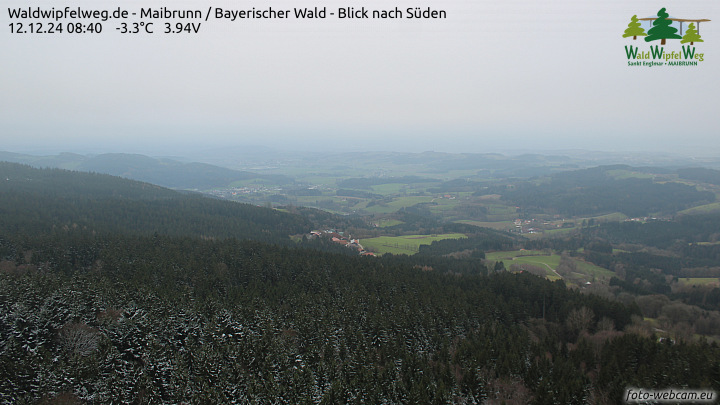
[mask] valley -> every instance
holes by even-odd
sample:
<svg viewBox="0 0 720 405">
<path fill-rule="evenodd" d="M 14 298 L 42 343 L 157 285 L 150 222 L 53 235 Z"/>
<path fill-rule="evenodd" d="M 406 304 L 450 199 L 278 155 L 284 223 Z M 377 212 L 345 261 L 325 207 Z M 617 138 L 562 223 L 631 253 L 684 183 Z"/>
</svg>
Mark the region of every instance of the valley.
<svg viewBox="0 0 720 405">
<path fill-rule="evenodd" d="M 415 155 L 393 156 L 382 165 L 327 162 L 303 168 L 307 160 L 280 160 L 256 172 L 172 162 L 171 167 L 195 172 L 193 179 L 213 186 L 167 188 L 126 178 L 154 172 L 159 160 L 135 156 L 83 157 L 64 155 L 64 166 L 77 159 L 122 176 L 0 162 L 0 365 L 0 400 L 28 404 L 47 399 L 121 398 L 124 402 L 165 402 L 221 403 L 239 401 L 332 403 L 357 402 L 472 403 L 486 401 L 534 403 L 585 403 L 591 396 L 599 403 L 616 403 L 626 386 L 662 386 L 673 384 L 720 389 L 720 215 L 716 210 L 720 173 L 711 162 L 703 168 L 614 164 L 575 168 L 571 158 L 538 158 L 538 167 L 521 166 L 516 158 L 469 159 L 443 154 L 430 164 Z M 182 184 L 172 169 L 160 183 Z M 57 157 L 43 157 L 44 164 L 58 165 Z"/>
</svg>

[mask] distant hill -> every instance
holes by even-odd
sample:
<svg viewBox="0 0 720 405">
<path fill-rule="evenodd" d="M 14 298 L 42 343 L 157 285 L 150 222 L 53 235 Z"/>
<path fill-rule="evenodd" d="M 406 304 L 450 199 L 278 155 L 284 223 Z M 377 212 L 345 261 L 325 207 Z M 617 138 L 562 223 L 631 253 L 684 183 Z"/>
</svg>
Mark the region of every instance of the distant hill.
<svg viewBox="0 0 720 405">
<path fill-rule="evenodd" d="M 503 199 L 509 202 L 530 210 L 537 209 L 569 215 L 594 215 L 619 212 L 631 217 L 637 217 L 651 215 L 673 215 L 678 211 L 699 205 L 715 202 L 715 194 L 708 191 L 700 191 L 694 186 L 672 181 L 654 181 L 651 172 L 667 173 L 668 169 L 636 168 L 624 165 L 612 165 L 558 173 L 550 177 L 547 182 L 539 183 L 531 181 L 517 182 L 511 190 L 503 191 Z"/>
<path fill-rule="evenodd" d="M 694 180 L 712 184 L 716 185 L 720 185 L 720 171 L 712 169 L 706 168 L 701 168 L 697 167 L 695 168 L 688 168 L 678 169 L 678 174 L 680 178 Z"/>
<path fill-rule="evenodd" d="M 234 182 L 252 180 L 260 184 L 275 185 L 290 184 L 294 181 L 290 177 L 279 175 L 263 175 L 251 172 L 234 170 L 203 163 L 187 163 L 165 158 L 154 158 L 143 155 L 117 153 L 89 156 L 70 153 L 63 153 L 52 156 L 35 156 L 4 152 L 0 152 L 0 160 L 17 163 L 21 163 L 41 168 L 57 168 L 100 173 L 113 175 L 150 183 L 174 189 L 203 190 L 220 187 L 227 187 Z"/>
<path fill-rule="evenodd" d="M 300 216 L 246 204 L 215 199 L 192 193 L 182 193 L 150 184 L 97 173 L 76 172 L 59 169 L 40 169 L 14 163 L 0 162 L 0 240 L 3 234 L 20 234 L 29 235 L 71 232 L 76 229 L 102 234 L 118 233 L 140 235 L 160 234 L 176 236 L 211 238 L 234 238 L 276 242 L 289 240 L 288 235 L 306 232 L 311 228 L 310 222 Z"/>
</svg>

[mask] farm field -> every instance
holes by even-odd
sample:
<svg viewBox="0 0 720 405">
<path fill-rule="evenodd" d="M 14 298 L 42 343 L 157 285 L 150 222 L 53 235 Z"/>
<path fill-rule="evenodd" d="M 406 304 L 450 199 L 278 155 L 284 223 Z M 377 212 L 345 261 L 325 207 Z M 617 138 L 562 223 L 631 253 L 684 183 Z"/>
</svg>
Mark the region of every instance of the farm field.
<svg viewBox="0 0 720 405">
<path fill-rule="evenodd" d="M 720 278 L 679 278 L 678 281 L 681 285 L 688 286 L 705 286 L 720 287 Z"/>
<path fill-rule="evenodd" d="M 617 212 L 613 213 L 598 216 L 585 218 L 586 219 L 593 219 L 596 221 L 606 222 L 611 221 L 622 221 L 628 218 L 627 215 Z"/>
<path fill-rule="evenodd" d="M 510 264 L 528 264 L 543 268 L 546 270 L 545 277 L 553 281 L 562 278 L 556 271 L 560 261 L 560 256 L 553 254 L 554 255 L 534 256 L 517 256 L 513 258 Z M 507 262 L 505 266 L 508 266 Z"/>
<path fill-rule="evenodd" d="M 514 264 L 520 265 L 527 264 L 537 266 L 546 270 L 545 277 L 551 280 L 556 280 L 562 278 L 555 271 L 559 264 L 560 260 L 560 256 L 555 254 L 549 255 L 541 251 L 529 250 L 515 250 L 517 251 L 496 252 L 486 253 L 486 260 L 503 261 L 507 269 Z"/>
<path fill-rule="evenodd" d="M 428 245 L 435 241 L 447 239 L 458 239 L 465 238 L 466 234 L 454 233 L 452 234 L 428 235 L 410 235 L 394 237 L 388 236 L 384 236 L 373 238 L 363 239 L 359 241 L 364 248 L 379 254 L 391 253 L 392 254 L 406 254 L 411 255 L 417 253 L 420 245 Z"/>
<path fill-rule="evenodd" d="M 402 224 L 405 222 L 399 220 L 393 219 L 382 219 L 378 221 L 376 221 L 376 223 L 377 227 L 381 228 L 390 227 Z"/>
<path fill-rule="evenodd" d="M 565 228 L 553 229 L 544 231 L 545 234 L 550 235 L 557 236 L 557 235 L 569 233 L 576 230 L 577 228 L 572 227 L 574 228 Z"/>
<path fill-rule="evenodd" d="M 689 215 L 708 214 L 720 211 L 720 202 L 710 203 L 711 204 L 702 205 L 679 211 L 678 214 L 685 215 Z"/>
<path fill-rule="evenodd" d="M 387 214 L 395 212 L 402 208 L 410 207 L 417 204 L 431 202 L 434 198 L 431 196 L 405 196 L 401 197 L 398 197 L 389 202 L 376 204 L 364 209 L 370 213 L 383 214 Z"/>
<path fill-rule="evenodd" d="M 609 170 L 605 173 L 617 179 L 628 179 L 632 178 L 637 179 L 652 179 L 656 177 L 653 174 L 643 173 L 635 171 L 622 169 L 618 169 L 614 170 Z"/>
<path fill-rule="evenodd" d="M 395 195 L 401 195 L 404 193 L 411 193 L 420 191 L 424 191 L 425 188 L 428 187 L 428 183 L 415 184 L 393 183 L 386 183 L 388 184 L 372 185 L 371 188 L 372 192 L 386 196 Z"/>
<path fill-rule="evenodd" d="M 508 251 L 494 252 L 486 253 L 486 259 L 489 260 L 499 261 L 508 260 L 513 260 L 513 258 L 521 256 L 537 256 L 546 255 L 545 252 L 537 250 L 523 250 Z"/>
<path fill-rule="evenodd" d="M 529 264 L 548 269 L 547 278 L 553 280 L 562 278 L 555 272 L 560 264 L 561 255 L 555 254 L 548 254 L 542 251 L 528 250 L 511 251 L 486 253 L 486 259 L 493 261 L 504 261 L 506 268 L 513 264 Z M 571 259 L 575 266 L 574 278 L 581 279 L 585 281 L 596 280 L 607 282 L 614 274 L 613 272 L 582 260 L 575 259 Z"/>
<path fill-rule="evenodd" d="M 524 263 L 550 267 L 554 270 L 559 266 L 560 260 L 560 255 L 552 254 L 553 255 L 541 256 L 518 256 L 513 258 L 512 263 L 522 264 Z"/>
<path fill-rule="evenodd" d="M 463 220 L 459 220 L 454 222 L 460 223 L 489 228 L 502 231 L 509 231 L 514 229 L 514 225 L 513 221 L 507 221 L 489 222 L 485 221 Z"/>
<path fill-rule="evenodd" d="M 514 206 L 510 206 L 499 204 L 489 204 L 485 205 L 488 211 L 487 216 L 488 220 L 493 222 L 498 221 L 505 221 L 512 220 L 517 218 L 517 210 Z"/>
<path fill-rule="evenodd" d="M 578 272 L 584 275 L 588 275 L 600 280 L 607 282 L 616 274 L 610 270 L 601 267 L 581 260 L 574 260 L 577 267 Z"/>
</svg>

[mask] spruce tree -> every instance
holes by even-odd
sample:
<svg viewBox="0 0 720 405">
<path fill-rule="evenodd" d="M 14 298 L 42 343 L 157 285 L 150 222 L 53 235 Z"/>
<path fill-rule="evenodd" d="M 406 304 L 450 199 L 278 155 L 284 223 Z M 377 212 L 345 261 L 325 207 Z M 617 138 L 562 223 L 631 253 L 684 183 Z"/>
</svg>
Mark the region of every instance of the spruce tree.
<svg viewBox="0 0 720 405">
<path fill-rule="evenodd" d="M 681 44 L 685 43 L 690 42 L 690 45 L 694 45 L 694 42 L 704 42 L 701 37 L 696 28 L 694 23 L 690 23 L 686 31 L 684 36 L 682 37 Z"/>
<path fill-rule="evenodd" d="M 664 7 L 657 12 L 658 18 L 653 21 L 653 27 L 648 32 L 649 35 L 645 37 L 645 41 L 648 42 L 660 39 L 662 45 L 666 45 L 666 39 L 682 39 L 682 37 L 677 34 L 677 29 L 671 26 L 672 22 L 669 18 L 668 20 L 669 15 Z"/>
<path fill-rule="evenodd" d="M 631 21 L 628 25 L 628 28 L 624 32 L 623 38 L 632 36 L 634 41 L 639 36 L 647 36 L 647 34 L 639 21 L 636 14 L 631 17 Z"/>
</svg>

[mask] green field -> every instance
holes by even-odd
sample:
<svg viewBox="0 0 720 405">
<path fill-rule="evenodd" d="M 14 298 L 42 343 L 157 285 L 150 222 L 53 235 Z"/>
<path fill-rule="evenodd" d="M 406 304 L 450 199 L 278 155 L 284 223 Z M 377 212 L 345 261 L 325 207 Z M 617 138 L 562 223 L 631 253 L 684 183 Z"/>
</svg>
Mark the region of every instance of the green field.
<svg viewBox="0 0 720 405">
<path fill-rule="evenodd" d="M 375 193 L 383 195 L 399 194 L 403 188 L 407 189 L 408 187 L 407 185 L 398 183 L 389 183 L 387 184 L 375 185 L 371 187 L 372 191 Z"/>
<path fill-rule="evenodd" d="M 512 220 L 517 218 L 517 210 L 514 206 L 510 206 L 499 204 L 487 204 L 483 206 L 487 207 L 487 219 L 490 221 L 505 221 Z"/>
<path fill-rule="evenodd" d="M 547 256 L 516 256 L 509 264 L 530 264 L 547 270 L 545 276 L 552 281 L 563 278 L 555 272 L 555 271 L 559 264 L 560 260 L 560 255 L 551 255 Z"/>
<path fill-rule="evenodd" d="M 577 267 L 578 272 L 585 275 L 588 275 L 602 281 L 608 282 L 615 274 L 613 271 L 609 270 L 593 264 L 580 260 L 574 260 Z"/>
<path fill-rule="evenodd" d="M 432 213 L 441 215 L 457 207 L 461 202 L 461 200 L 456 198 L 457 199 L 436 198 L 433 202 L 434 205 L 430 205 L 429 208 Z"/>
<path fill-rule="evenodd" d="M 695 215 L 713 213 L 720 211 L 720 202 L 715 202 L 717 203 L 713 203 L 699 206 L 680 211 L 677 213 L 683 215 Z"/>
<path fill-rule="evenodd" d="M 523 263 L 532 264 L 542 266 L 548 266 L 554 270 L 559 266 L 560 260 L 560 255 L 553 254 L 548 256 L 519 256 L 512 259 L 512 263 L 522 264 Z"/>
<path fill-rule="evenodd" d="M 486 253 L 486 260 L 503 261 L 507 269 L 514 264 L 530 264 L 542 268 L 546 270 L 546 279 L 555 280 L 562 278 L 554 272 L 560 261 L 560 256 L 554 254 L 548 255 L 541 251 L 531 250 L 515 250 L 517 251 L 494 252 Z"/>
<path fill-rule="evenodd" d="M 655 176 L 651 174 L 633 171 L 622 169 L 618 169 L 614 170 L 608 170 L 606 173 L 616 179 L 628 179 L 632 178 L 643 179 L 653 179 Z"/>
<path fill-rule="evenodd" d="M 627 215 L 617 212 L 613 213 L 594 217 L 586 218 L 589 219 L 594 219 L 597 221 L 602 221 L 606 222 L 608 221 L 613 222 L 617 222 L 622 221 L 628 218 Z"/>
<path fill-rule="evenodd" d="M 556 254 L 546 254 L 545 252 L 532 250 L 517 250 L 511 251 L 486 253 L 486 259 L 493 261 L 504 261 L 506 268 L 514 264 L 529 264 L 548 269 L 546 277 L 552 280 L 562 278 L 554 272 L 560 264 L 560 255 Z M 571 259 L 575 264 L 577 270 L 575 274 L 586 281 L 597 280 L 608 281 L 615 274 L 611 271 L 579 259 Z"/>
<path fill-rule="evenodd" d="M 431 196 L 404 196 L 402 197 L 398 197 L 389 202 L 376 204 L 365 209 L 367 212 L 381 214 L 387 214 L 396 212 L 402 208 L 409 207 L 421 203 L 431 202 L 434 198 Z"/>
<path fill-rule="evenodd" d="M 405 222 L 403 221 L 402 221 L 394 219 L 383 219 L 376 221 L 377 227 L 381 228 L 390 227 L 402 224 Z"/>
<path fill-rule="evenodd" d="M 509 251 L 495 252 L 486 253 L 486 259 L 489 260 L 500 261 L 507 260 L 511 260 L 516 257 L 521 256 L 538 256 L 545 255 L 545 253 L 541 251 L 535 250 L 526 250 L 522 249 L 522 250 Z"/>
<path fill-rule="evenodd" d="M 447 239 L 459 239 L 467 237 L 464 234 L 454 233 L 452 234 L 426 235 L 410 235 L 395 237 L 387 236 L 365 239 L 359 241 L 364 248 L 379 254 L 391 253 L 392 254 L 406 254 L 411 255 L 417 253 L 420 245 L 428 245 L 435 241 Z"/>
<path fill-rule="evenodd" d="M 720 279 L 716 278 L 679 278 L 678 281 L 681 285 L 690 286 L 720 286 Z"/>
<path fill-rule="evenodd" d="M 546 230 L 544 234 L 551 235 L 557 235 L 562 234 L 569 233 L 577 229 L 578 228 L 572 227 L 574 228 L 562 228 Z"/>
<path fill-rule="evenodd" d="M 468 220 L 458 220 L 457 223 L 462 223 L 482 227 L 494 229 L 503 231 L 507 231 L 515 229 L 513 221 L 503 221 L 491 222 Z"/>
</svg>

